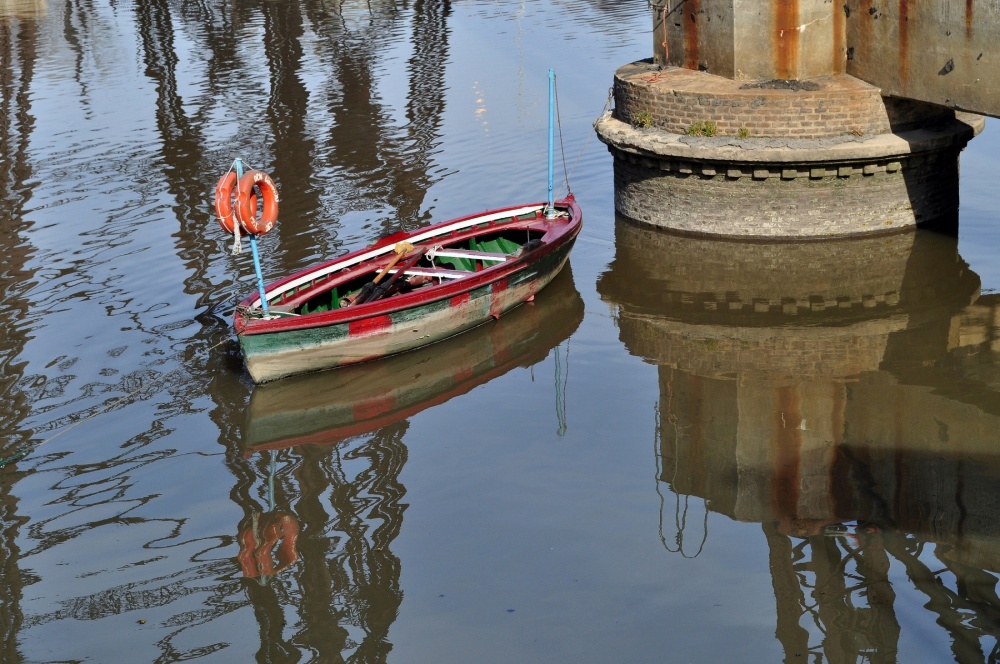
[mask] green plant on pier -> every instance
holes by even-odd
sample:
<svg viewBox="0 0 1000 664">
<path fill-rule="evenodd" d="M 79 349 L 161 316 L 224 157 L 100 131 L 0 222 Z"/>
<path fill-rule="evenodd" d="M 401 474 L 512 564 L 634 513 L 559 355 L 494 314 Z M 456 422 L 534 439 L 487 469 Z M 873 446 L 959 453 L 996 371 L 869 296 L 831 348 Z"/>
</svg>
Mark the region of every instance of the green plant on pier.
<svg viewBox="0 0 1000 664">
<path fill-rule="evenodd" d="M 738 139 L 747 139 L 750 135 L 750 131 L 745 125 L 741 125 L 737 131 L 736 135 Z"/>
<path fill-rule="evenodd" d="M 636 114 L 633 118 L 633 126 L 637 128 L 647 128 L 652 127 L 654 123 L 652 114 L 647 111 L 643 111 Z"/>
<path fill-rule="evenodd" d="M 688 136 L 696 136 L 713 137 L 717 135 L 717 126 L 715 122 L 711 121 L 702 120 L 694 123 L 689 126 L 686 132 Z"/>
</svg>

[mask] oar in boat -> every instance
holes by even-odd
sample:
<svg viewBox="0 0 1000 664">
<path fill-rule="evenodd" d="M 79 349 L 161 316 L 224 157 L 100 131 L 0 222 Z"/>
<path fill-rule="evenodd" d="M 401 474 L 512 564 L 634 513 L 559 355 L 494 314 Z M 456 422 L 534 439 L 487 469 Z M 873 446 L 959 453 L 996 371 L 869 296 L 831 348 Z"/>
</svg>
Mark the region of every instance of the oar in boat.
<svg viewBox="0 0 1000 664">
<path fill-rule="evenodd" d="M 427 251 L 427 247 L 420 247 L 414 253 L 409 255 L 406 262 L 400 267 L 396 271 L 388 280 L 375 286 L 363 300 L 360 295 L 355 301 L 356 304 L 373 301 L 379 299 L 388 293 L 398 280 L 422 258 Z M 392 264 L 386 269 L 391 269 Z"/>
<path fill-rule="evenodd" d="M 367 300 L 376 286 L 385 276 L 409 251 L 413 250 L 414 246 L 408 242 L 397 242 L 394 248 L 395 256 L 383 270 L 377 275 L 373 281 L 366 283 L 358 293 L 352 298 L 346 298 L 341 306 L 349 306 L 356 303 L 360 304 Z"/>
<path fill-rule="evenodd" d="M 395 247 L 396 255 L 374 280 L 365 285 L 350 304 L 363 304 L 380 298 L 386 294 L 405 272 L 414 266 L 427 252 L 427 247 L 420 247 L 415 253 L 406 255 L 413 249 L 413 245 L 408 242 L 398 242 Z M 379 283 L 382 279 L 405 255 L 407 260 L 385 283 Z"/>
</svg>

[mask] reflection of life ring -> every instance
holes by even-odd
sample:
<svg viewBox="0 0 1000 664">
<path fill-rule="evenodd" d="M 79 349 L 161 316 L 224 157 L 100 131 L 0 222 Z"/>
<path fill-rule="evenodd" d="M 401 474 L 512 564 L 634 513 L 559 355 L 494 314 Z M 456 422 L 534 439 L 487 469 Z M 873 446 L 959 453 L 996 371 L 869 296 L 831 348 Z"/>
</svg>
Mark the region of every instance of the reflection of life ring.
<svg viewBox="0 0 1000 664">
<path fill-rule="evenodd" d="M 236 218 L 247 232 L 256 235 L 261 235 L 268 232 L 274 225 L 278 216 L 278 194 L 276 186 L 272 178 L 267 174 L 258 170 L 252 170 L 247 172 L 240 178 L 236 188 L 236 206 L 235 210 Z M 255 195 L 255 189 L 260 193 L 263 204 L 260 218 L 257 217 L 257 199 Z"/>
<path fill-rule="evenodd" d="M 237 179 L 235 172 L 229 171 L 221 177 L 216 186 L 215 193 L 215 209 L 220 224 L 225 231 L 230 234 L 234 232 L 234 217 L 233 192 Z M 252 194 L 251 203 L 252 209 L 256 209 L 256 196 Z"/>
<path fill-rule="evenodd" d="M 259 516 L 254 514 L 250 527 L 241 530 L 239 536 L 240 549 L 238 557 L 244 577 L 252 578 L 265 577 L 280 573 L 298 560 L 298 553 L 296 549 L 296 542 L 299 532 L 299 524 L 294 517 L 287 513 L 273 512 Z"/>
</svg>

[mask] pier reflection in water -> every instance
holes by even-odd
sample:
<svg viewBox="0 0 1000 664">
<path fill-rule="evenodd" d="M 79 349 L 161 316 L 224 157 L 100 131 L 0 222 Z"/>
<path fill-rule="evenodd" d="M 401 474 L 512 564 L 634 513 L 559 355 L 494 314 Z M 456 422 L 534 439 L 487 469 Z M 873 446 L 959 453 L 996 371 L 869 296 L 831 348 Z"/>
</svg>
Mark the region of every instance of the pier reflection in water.
<svg viewBox="0 0 1000 664">
<path fill-rule="evenodd" d="M 895 598 L 904 586 L 922 596 L 958 661 L 984 661 L 1000 635 L 1000 601 L 995 573 L 1000 573 L 1000 391 L 1000 353 L 996 325 L 1000 296 L 979 294 L 979 279 L 958 255 L 956 238 L 926 232 L 820 243 L 739 243 L 674 236 L 617 220 L 615 259 L 597 283 L 601 297 L 613 306 L 621 340 L 630 352 L 659 367 L 656 458 L 658 479 L 674 496 L 663 492 L 662 535 L 666 548 L 692 557 L 712 538 L 694 501 L 740 522 L 760 522 L 769 552 L 769 568 L 777 604 L 776 633 L 788 658 L 809 653 L 822 662 L 896 661 L 900 629 Z"/>
<path fill-rule="evenodd" d="M 572 335 L 583 319 L 584 305 L 568 265 L 534 300 L 500 319 L 433 346 L 362 366 L 291 378 L 254 388 L 243 437 L 244 455 L 254 470 L 237 492 L 246 513 L 240 525 L 240 561 L 247 591 L 260 625 L 261 645 L 258 658 L 267 662 L 303 647 L 330 660 L 347 653 L 358 661 L 384 661 L 391 647 L 387 635 L 402 600 L 400 581 L 402 563 L 390 550 L 403 525 L 405 488 L 398 478 L 407 460 L 408 417 L 462 395 L 518 367 L 530 367 L 544 360 Z M 299 627 L 289 636 L 284 626 L 287 613 L 295 613 Z M 296 562 L 295 581 L 285 584 L 280 575 Z"/>
</svg>

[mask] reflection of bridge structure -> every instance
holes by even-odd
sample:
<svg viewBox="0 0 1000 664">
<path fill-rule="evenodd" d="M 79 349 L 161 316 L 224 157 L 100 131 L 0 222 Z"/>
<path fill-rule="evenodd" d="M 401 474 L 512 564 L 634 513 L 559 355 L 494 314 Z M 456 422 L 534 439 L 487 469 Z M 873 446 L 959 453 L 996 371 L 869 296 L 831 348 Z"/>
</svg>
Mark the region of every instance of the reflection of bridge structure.
<svg viewBox="0 0 1000 664">
<path fill-rule="evenodd" d="M 253 149 L 252 161 L 279 176 L 298 224 L 328 217 L 330 182 L 315 182 L 315 174 L 333 173 L 345 195 L 334 201 L 333 217 L 354 206 L 386 216 L 370 234 L 420 224 L 423 195 L 437 179 L 432 162 L 442 110 L 442 81 L 447 62 L 449 2 L 419 2 L 402 12 L 395 3 L 342 3 L 318 8 L 307 3 L 259 3 L 216 9 L 161 0 L 150 0 L 130 8 L 142 71 L 152 86 L 148 115 L 159 142 L 153 158 L 122 158 L 114 163 L 138 189 L 152 181 L 178 222 L 161 236 L 173 239 L 178 257 L 188 271 L 184 290 L 196 296 L 207 329 L 202 337 L 184 340 L 189 351 L 220 341 L 213 315 L 219 299 L 240 289 L 229 276 L 219 283 L 218 225 L 209 222 L 206 182 L 213 182 L 234 154 L 213 154 L 211 146 L 221 123 L 238 138 L 234 150 Z M 406 457 L 401 441 L 407 425 L 396 422 L 342 452 L 372 463 L 355 478 L 329 459 L 329 450 L 301 456 L 295 482 L 278 482 L 278 497 L 287 502 L 294 493 L 299 518 L 312 529 L 298 540 L 303 564 L 311 578 L 298 578 L 306 626 L 292 644 L 281 630 L 281 587 L 220 581 L 234 576 L 236 560 L 189 565 L 185 574 L 112 585 L 92 594 L 74 587 L 61 605 L 63 612 L 22 615 L 22 585 L 39 581 L 20 569 L 24 516 L 18 514 L 13 475 L 7 475 L 0 497 L 0 612 L 3 618 L 0 659 L 19 662 L 18 642 L 25 627 L 72 617 L 88 621 L 114 613 L 169 604 L 193 593 L 202 582 L 230 600 L 205 608 L 160 642 L 165 656 L 178 655 L 171 640 L 249 604 L 260 620 L 261 655 L 305 648 L 328 653 L 354 652 L 360 661 L 381 661 L 389 647 L 385 636 L 399 602 L 398 561 L 387 548 L 398 531 L 403 508 L 396 475 Z M 34 251 L 26 237 L 31 225 L 21 217 L 38 175 L 32 172 L 32 85 L 42 64 L 37 48 L 49 6 L 42 0 L 18 0 L 0 4 L 0 109 L 7 120 L 0 129 L 0 290 L 2 389 L 7 404 L 0 414 L 7 452 L 30 440 L 32 432 L 22 431 L 40 389 L 24 384 L 22 355 L 30 335 L 23 327 L 39 297 L 60 298 L 58 281 L 27 296 L 34 283 L 28 265 Z M 160 387 L 172 393 L 172 412 L 159 412 L 152 429 L 209 394 L 223 445 L 238 446 L 245 397 L 226 352 L 196 355 L 186 366 L 194 380 Z M 87 107 L 105 73 L 90 71 L 92 53 L 104 54 L 90 4 L 66 3 L 54 42 L 64 38 L 80 98 L 64 102 Z M 409 29 L 415 54 L 407 69 L 406 126 L 393 128 L 392 110 L 378 99 L 379 38 Z M 300 265 L 320 252 L 336 253 L 342 245 L 337 217 L 310 242 L 285 243 L 267 256 L 271 262 Z M 249 514 L 260 509 L 251 492 L 260 479 L 234 449 L 228 464 L 234 478 L 233 499 Z M 94 523 L 78 529 L 55 527 L 33 554 L 73 544 Z M 307 90 L 303 69 L 309 56 L 331 66 L 319 89 Z M 170 332 L 137 315 L 136 325 L 147 340 L 171 348 Z M 77 421 L 90 413 L 66 397 L 66 420 Z M 348 27 L 343 15 L 353 4 L 365 19 Z M 58 384 L 69 392 L 77 377 L 63 373 Z M 307 54 L 302 47 L 310 31 L 318 37 Z M 342 536 L 316 537 L 331 524 Z M 101 464 L 104 469 L 129 463 L 118 457 Z M 189 46 L 204 57 L 182 61 Z M 262 91 L 238 82 L 263 79 Z M 251 28 L 256 22 L 265 25 L 265 40 Z M 358 118 L 364 118 L 365 132 L 357 132 Z M 150 440 L 128 441 L 139 449 Z M 308 230 L 287 224 L 293 234 Z M 256 112 L 242 114 L 249 103 Z"/>
<path fill-rule="evenodd" d="M 772 581 L 778 605 L 777 634 L 788 653 L 823 652 L 829 661 L 895 661 L 900 628 L 890 563 L 899 563 L 940 626 L 948 632 L 958 661 L 983 660 L 980 639 L 1000 639 L 996 572 L 1000 572 L 1000 530 L 995 517 L 1000 498 L 1000 343 L 1000 297 L 978 295 L 978 279 L 958 256 L 956 239 L 927 233 L 816 244 L 742 244 L 669 236 L 620 221 L 617 227 L 616 258 L 597 286 L 604 300 L 614 305 L 622 340 L 631 352 L 659 366 L 658 446 L 659 476 L 678 495 L 704 498 L 707 508 L 741 521 L 761 523 L 770 548 Z M 688 513 L 684 532 L 675 533 L 687 556 L 697 551 L 701 527 Z"/>
<path fill-rule="evenodd" d="M 436 143 L 442 100 L 440 93 L 448 46 L 446 19 L 450 3 L 418 2 L 408 15 L 390 3 L 356 3 L 366 19 L 350 26 L 336 12 L 352 12 L 351 3 L 317 9 L 306 3 L 267 3 L 234 7 L 231 13 L 195 7 L 180 13 L 170 0 L 153 0 L 135 7 L 145 73 L 156 86 L 156 121 L 178 224 L 177 251 L 190 270 L 186 289 L 201 296 L 207 310 L 217 305 L 209 300 L 219 288 L 212 278 L 218 227 L 204 222 L 205 182 L 211 182 L 228 165 L 206 151 L 208 118 L 212 113 L 240 112 L 233 122 L 253 164 L 266 168 L 281 182 L 286 234 L 313 233 L 313 242 L 282 242 L 267 253 L 272 264 L 300 266 L 320 252 L 335 254 L 342 248 L 337 234 L 341 213 L 360 204 L 347 195 L 336 196 L 340 209 L 328 210 L 331 192 L 363 192 L 365 210 L 377 199 L 386 215 L 382 231 L 418 226 L 424 193 L 434 182 L 430 147 Z M 358 661 L 383 661 L 392 647 L 386 638 L 402 597 L 399 587 L 400 562 L 389 548 L 402 523 L 404 489 L 397 480 L 406 458 L 405 421 L 397 421 L 334 448 L 302 448 L 281 458 L 295 470 L 276 479 L 275 499 L 301 523 L 298 565 L 281 576 L 294 576 L 292 583 L 247 581 L 218 589 L 240 599 L 198 618 L 201 625 L 250 601 L 259 626 L 259 658 L 297 658 L 303 649 L 333 659 L 351 657 Z M 419 60 L 408 65 L 407 127 L 397 131 L 376 91 L 379 40 L 408 18 Z M 245 395 L 233 387 L 226 355 L 213 352 L 198 373 L 204 382 L 179 388 L 177 402 L 211 394 L 223 444 L 238 445 Z M 184 75 L 176 52 L 178 32 L 203 39 L 209 99 L 235 104 L 230 110 L 211 104 L 193 106 L 180 95 Z M 253 470 L 234 453 L 228 463 L 237 484 L 232 493 L 250 520 L 267 507 L 251 493 L 267 473 L 265 459 Z M 303 75 L 307 30 L 318 35 L 313 55 L 330 70 L 317 99 L 310 94 Z M 245 57 L 242 27 L 259 19 L 263 21 L 262 59 Z M 229 92 L 237 81 L 260 77 L 263 60 L 266 80 L 265 93 L 234 98 Z M 283 616 L 290 605 L 296 606 L 302 621 L 292 634 Z M 334 217 L 326 228 L 303 228 L 305 222 Z M 333 183 L 317 180 L 317 175 L 333 169 L 338 177 Z M 262 110 L 249 115 L 240 113 L 250 105 Z M 316 108 L 325 114 L 317 126 Z"/>
</svg>

